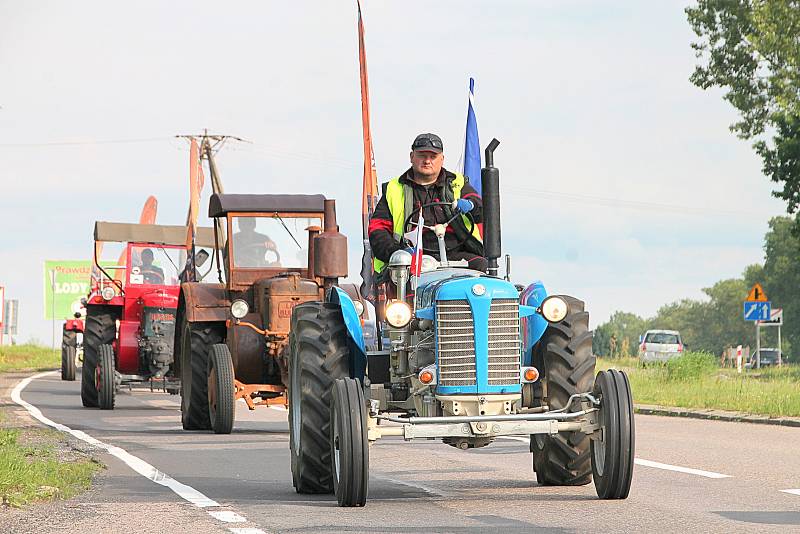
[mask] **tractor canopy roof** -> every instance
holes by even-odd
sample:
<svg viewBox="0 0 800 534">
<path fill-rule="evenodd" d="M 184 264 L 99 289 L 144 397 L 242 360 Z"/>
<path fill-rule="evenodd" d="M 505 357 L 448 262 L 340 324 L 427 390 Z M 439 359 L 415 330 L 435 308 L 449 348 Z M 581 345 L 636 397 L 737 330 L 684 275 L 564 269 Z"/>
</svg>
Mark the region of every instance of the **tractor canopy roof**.
<svg viewBox="0 0 800 534">
<path fill-rule="evenodd" d="M 174 225 L 162 225 L 119 223 L 96 221 L 94 232 L 94 239 L 99 242 L 146 243 L 180 246 L 186 243 L 188 228 L 184 226 Z M 197 227 L 195 234 L 195 245 L 201 247 L 215 247 L 213 228 Z"/>
<path fill-rule="evenodd" d="M 224 216 L 230 212 L 243 212 L 247 213 L 270 212 L 305 213 L 323 213 L 325 197 L 321 195 L 261 194 L 213 194 L 210 199 L 209 208 L 209 217 L 217 217 Z"/>
</svg>

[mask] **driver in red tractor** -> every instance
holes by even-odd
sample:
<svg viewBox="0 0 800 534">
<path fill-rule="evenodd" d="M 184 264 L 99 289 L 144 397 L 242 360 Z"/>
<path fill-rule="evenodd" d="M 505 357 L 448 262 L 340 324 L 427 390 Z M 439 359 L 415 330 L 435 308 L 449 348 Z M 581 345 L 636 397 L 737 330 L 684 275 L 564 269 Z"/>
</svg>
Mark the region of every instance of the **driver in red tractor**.
<svg viewBox="0 0 800 534">
<path fill-rule="evenodd" d="M 150 248 L 147 248 L 141 251 L 141 271 L 145 283 L 160 285 L 165 283 L 164 271 L 159 267 L 153 264 L 154 258 L 154 254 Z"/>
<path fill-rule="evenodd" d="M 445 238 L 448 260 L 467 260 L 470 268 L 486 272 L 487 265 L 478 224 L 482 222 L 482 201 L 476 190 L 471 186 L 466 176 L 443 169 L 443 144 L 440 137 L 431 133 L 424 133 L 417 136 L 412 143 L 410 157 L 411 167 L 406 172 L 384 184 L 382 196 L 376 207 L 369 226 L 369 238 L 374 258 L 374 269 L 378 274 L 383 271 L 386 263 L 394 252 L 409 247 L 405 239 L 416 232 L 416 226 L 410 232 L 405 219 L 411 215 L 410 222 L 417 223 L 420 209 L 426 226 L 452 221 L 447 227 Z M 425 253 L 440 259 L 438 244 L 434 232 L 429 231 L 422 234 L 422 244 Z M 470 216 L 471 229 L 463 217 L 454 217 L 456 210 Z"/>
</svg>

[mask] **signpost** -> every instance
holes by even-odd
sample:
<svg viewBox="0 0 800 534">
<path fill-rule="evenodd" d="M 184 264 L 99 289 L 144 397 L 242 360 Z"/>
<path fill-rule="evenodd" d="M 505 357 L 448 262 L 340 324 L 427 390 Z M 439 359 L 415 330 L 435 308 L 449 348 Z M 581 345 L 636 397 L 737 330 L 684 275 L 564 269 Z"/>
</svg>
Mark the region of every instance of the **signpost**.
<svg viewBox="0 0 800 534">
<path fill-rule="evenodd" d="M 19 301 L 16 299 L 10 299 L 5 302 L 3 324 L 3 333 L 9 336 L 12 345 L 14 343 L 14 336 L 16 336 L 18 332 L 18 317 Z"/>
<path fill-rule="evenodd" d="M 756 283 L 751 289 L 746 300 L 743 302 L 743 310 L 744 320 L 749 321 L 754 321 L 756 326 L 756 368 L 760 368 L 761 356 L 760 330 L 761 326 L 778 326 L 778 365 L 782 366 L 781 333 L 780 327 L 783 323 L 783 310 L 780 308 L 773 309 L 760 283 Z"/>
</svg>

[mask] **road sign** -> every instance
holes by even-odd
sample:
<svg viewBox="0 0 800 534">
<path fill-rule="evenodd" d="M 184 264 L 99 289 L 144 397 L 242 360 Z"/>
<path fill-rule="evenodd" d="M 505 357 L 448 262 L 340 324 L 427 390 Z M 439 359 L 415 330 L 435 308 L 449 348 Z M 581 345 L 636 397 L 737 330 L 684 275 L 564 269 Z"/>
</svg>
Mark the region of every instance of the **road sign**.
<svg viewBox="0 0 800 534">
<path fill-rule="evenodd" d="M 768 299 L 760 283 L 755 283 L 747 297 L 746 301 L 751 302 L 767 302 Z"/>
<path fill-rule="evenodd" d="M 771 313 L 771 304 L 769 301 L 765 302 L 755 301 L 745 301 L 743 306 L 744 314 L 744 320 L 749 321 L 764 321 L 769 320 Z"/>
<path fill-rule="evenodd" d="M 770 314 L 770 318 L 767 320 L 759 320 L 758 322 L 763 326 L 781 326 L 783 323 L 783 308 L 772 308 Z"/>
</svg>

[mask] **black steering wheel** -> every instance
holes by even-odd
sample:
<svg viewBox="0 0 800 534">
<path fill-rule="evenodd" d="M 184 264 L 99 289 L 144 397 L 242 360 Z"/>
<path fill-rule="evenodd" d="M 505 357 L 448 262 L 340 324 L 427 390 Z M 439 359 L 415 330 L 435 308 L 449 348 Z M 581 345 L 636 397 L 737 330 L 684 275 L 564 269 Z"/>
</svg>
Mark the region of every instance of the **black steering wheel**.
<svg viewBox="0 0 800 534">
<path fill-rule="evenodd" d="M 250 260 L 255 260 L 253 261 L 248 261 L 248 267 L 280 267 L 280 254 L 276 248 L 269 248 L 263 243 L 251 243 L 242 247 L 242 253 Z M 270 255 L 274 255 L 274 259 L 267 259 Z"/>
<path fill-rule="evenodd" d="M 414 215 L 429 207 L 441 206 L 452 208 L 452 204 L 445 202 L 433 202 L 427 204 L 421 205 L 412 211 L 406 218 L 403 228 L 403 235 L 407 234 L 411 230 L 419 226 L 418 223 L 411 220 Z M 457 242 L 450 247 L 446 248 L 447 252 L 451 252 L 463 246 L 466 242 L 469 235 L 472 235 L 475 227 L 475 222 L 471 212 L 462 215 L 465 215 L 470 224 L 467 227 L 467 237 L 459 239 L 456 233 Z M 462 214 L 454 210 L 454 215 L 444 223 L 445 228 L 453 221 Z M 423 252 L 439 254 L 439 249 L 429 249 L 425 248 L 423 243 Z M 434 231 L 435 225 L 423 225 L 423 229 Z"/>
</svg>

